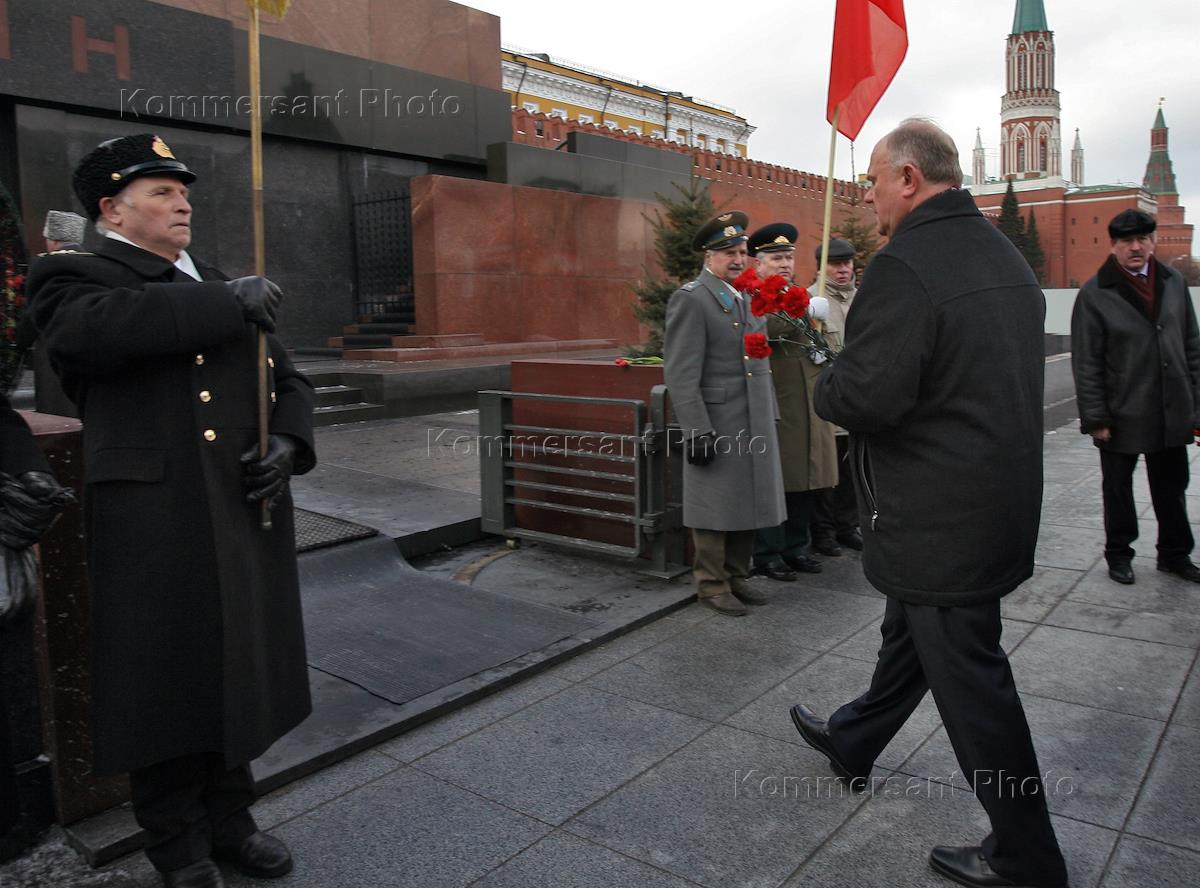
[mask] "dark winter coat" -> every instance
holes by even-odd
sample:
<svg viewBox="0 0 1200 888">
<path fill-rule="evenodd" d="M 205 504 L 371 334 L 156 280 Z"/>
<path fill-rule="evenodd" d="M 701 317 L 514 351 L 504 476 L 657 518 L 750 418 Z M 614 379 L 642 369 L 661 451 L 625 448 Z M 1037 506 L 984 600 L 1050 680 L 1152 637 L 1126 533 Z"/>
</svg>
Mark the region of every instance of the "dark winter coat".
<svg viewBox="0 0 1200 888">
<path fill-rule="evenodd" d="M 850 431 L 851 458 L 864 542 L 863 568 L 869 581 L 883 593 L 909 603 L 940 606 L 969 605 L 999 599 L 1032 575 L 1042 493 L 1042 426 L 1044 297 L 1030 268 L 1013 245 L 981 215 L 968 191 L 952 189 L 926 200 L 905 217 L 867 269 L 847 321 L 845 349 L 816 382 L 816 412 Z"/>
<path fill-rule="evenodd" d="M 0 393 L 0 470 L 14 478 L 29 471 L 52 472 L 35 439 L 27 423 L 11 406 L 8 398 Z"/>
<path fill-rule="evenodd" d="M 37 259 L 29 273 L 33 310 L 43 343 L 83 421 L 85 534 L 91 591 L 93 740 L 98 774 L 117 773 L 194 752 L 221 752 L 229 765 L 251 761 L 311 710 L 298 588 L 290 495 L 278 503 L 271 532 L 259 529 L 259 507 L 245 502 L 239 457 L 256 442 L 256 328 L 247 324 L 220 271 L 196 263 L 205 282 L 193 281 L 162 258 L 109 238 L 98 254 L 56 254 Z M 290 435 L 298 442 L 296 474 L 315 465 L 311 428 L 312 386 L 294 368 L 278 341 L 269 337 L 272 360 L 270 432 Z"/>
<path fill-rule="evenodd" d="M 1193 429 L 1200 427 L 1200 341 L 1194 307 L 1182 275 L 1154 259 L 1155 314 L 1135 289 L 1112 255 L 1094 276 L 1079 291 L 1072 314 L 1072 361 L 1082 433 L 1107 427 L 1112 431 L 1109 442 L 1094 441 L 1102 449 L 1129 454 L 1151 453 L 1193 442 Z"/>
</svg>

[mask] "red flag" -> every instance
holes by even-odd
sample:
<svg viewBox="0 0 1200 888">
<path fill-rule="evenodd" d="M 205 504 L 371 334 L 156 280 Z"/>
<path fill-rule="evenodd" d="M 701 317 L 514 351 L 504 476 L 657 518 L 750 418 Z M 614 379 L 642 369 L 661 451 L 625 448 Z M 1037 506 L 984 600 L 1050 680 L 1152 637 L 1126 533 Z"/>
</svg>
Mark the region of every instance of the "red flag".
<svg viewBox="0 0 1200 888">
<path fill-rule="evenodd" d="M 903 0 L 837 0 L 833 38 L 831 68 L 827 101 L 827 120 L 832 122 L 835 110 L 841 105 L 841 113 L 838 119 L 838 131 L 853 141 L 857 137 L 869 115 L 890 84 L 906 54 L 908 42 Z"/>
</svg>

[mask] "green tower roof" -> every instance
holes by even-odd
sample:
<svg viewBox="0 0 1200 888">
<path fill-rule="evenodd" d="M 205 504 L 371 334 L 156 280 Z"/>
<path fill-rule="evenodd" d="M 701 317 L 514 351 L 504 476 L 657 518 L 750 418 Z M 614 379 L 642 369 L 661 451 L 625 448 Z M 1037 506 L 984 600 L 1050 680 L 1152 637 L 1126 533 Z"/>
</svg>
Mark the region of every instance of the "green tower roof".
<svg viewBox="0 0 1200 888">
<path fill-rule="evenodd" d="M 1018 34 L 1028 32 L 1045 32 L 1049 30 L 1042 0 L 1017 0 L 1011 34 Z"/>
<path fill-rule="evenodd" d="M 1164 136 L 1161 147 L 1153 146 L 1149 158 L 1142 186 L 1153 194 L 1178 194 L 1172 163 Z M 1167 130 L 1165 120 L 1161 106 L 1159 106 L 1153 129 L 1158 130 Z"/>
</svg>

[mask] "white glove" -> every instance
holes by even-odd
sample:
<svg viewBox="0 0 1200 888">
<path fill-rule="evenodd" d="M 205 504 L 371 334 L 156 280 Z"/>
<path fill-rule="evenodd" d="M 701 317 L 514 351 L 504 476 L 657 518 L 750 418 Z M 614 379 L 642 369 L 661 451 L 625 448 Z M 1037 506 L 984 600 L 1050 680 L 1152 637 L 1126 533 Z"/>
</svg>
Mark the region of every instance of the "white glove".
<svg viewBox="0 0 1200 888">
<path fill-rule="evenodd" d="M 816 320 L 823 321 L 827 319 L 829 312 L 829 303 L 827 297 L 819 296 L 813 296 L 810 300 L 808 311 L 808 315 Z"/>
</svg>

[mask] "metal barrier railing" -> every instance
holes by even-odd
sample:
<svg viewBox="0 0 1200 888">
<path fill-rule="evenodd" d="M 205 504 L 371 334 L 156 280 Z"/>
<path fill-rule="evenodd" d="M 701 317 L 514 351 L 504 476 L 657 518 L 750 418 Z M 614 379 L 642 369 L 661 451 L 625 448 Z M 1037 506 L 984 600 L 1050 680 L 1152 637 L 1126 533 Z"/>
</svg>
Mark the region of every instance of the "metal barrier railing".
<svg viewBox="0 0 1200 888">
<path fill-rule="evenodd" d="M 652 389 L 650 411 L 643 400 L 499 391 L 479 391 L 479 415 L 482 530 L 512 539 L 534 540 L 631 559 L 646 557 L 648 574 L 669 577 L 684 571 L 684 538 L 680 519 L 679 468 L 669 471 L 668 461 L 673 458 L 667 444 L 665 385 Z M 515 401 L 547 405 L 573 405 L 626 415 L 615 423 L 621 431 L 566 427 L 513 422 L 513 405 Z M 628 545 L 524 526 L 519 519 L 524 510 L 590 519 L 606 527 L 626 527 L 632 535 Z M 567 503 L 550 497 L 557 496 L 575 500 Z"/>
</svg>

